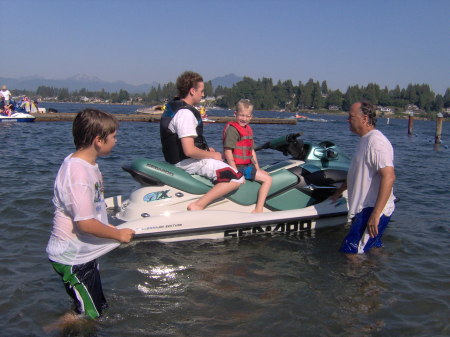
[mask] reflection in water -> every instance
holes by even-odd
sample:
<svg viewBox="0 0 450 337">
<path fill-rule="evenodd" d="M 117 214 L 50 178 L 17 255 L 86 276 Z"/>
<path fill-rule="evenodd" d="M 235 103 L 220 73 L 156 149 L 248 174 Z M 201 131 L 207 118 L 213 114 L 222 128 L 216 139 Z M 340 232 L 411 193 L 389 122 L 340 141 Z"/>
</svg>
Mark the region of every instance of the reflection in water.
<svg viewBox="0 0 450 337">
<path fill-rule="evenodd" d="M 188 269 L 184 266 L 176 266 L 178 267 L 161 265 L 153 267 L 141 268 L 136 269 L 141 273 L 149 277 L 154 282 L 146 282 L 137 286 L 138 290 L 145 294 L 154 294 L 163 295 L 168 293 L 181 292 L 183 288 L 183 284 L 178 280 L 179 272 Z"/>
</svg>

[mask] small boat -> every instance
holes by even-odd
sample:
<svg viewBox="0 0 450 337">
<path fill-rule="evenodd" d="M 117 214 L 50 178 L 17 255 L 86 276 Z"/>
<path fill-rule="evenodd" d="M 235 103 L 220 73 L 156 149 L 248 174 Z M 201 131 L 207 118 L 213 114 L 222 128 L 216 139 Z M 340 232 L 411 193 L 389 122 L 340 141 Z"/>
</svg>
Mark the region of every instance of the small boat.
<svg viewBox="0 0 450 337">
<path fill-rule="evenodd" d="M 217 200 L 201 211 L 186 211 L 187 205 L 200 197 L 213 186 L 209 180 L 196 175 L 191 175 L 171 164 L 146 158 L 137 158 L 129 166 L 123 167 L 141 186 L 126 197 L 120 195 L 108 198 L 106 202 L 111 223 L 119 228 L 130 228 L 136 231 L 135 238 L 167 242 L 187 240 L 239 238 L 250 235 L 266 235 L 278 234 L 299 235 L 317 228 L 346 224 L 348 210 L 346 194 L 334 204 L 328 198 L 346 178 L 350 160 L 334 143 L 327 141 L 317 144 L 303 142 L 297 133 L 283 136 L 266 143 L 254 150 L 270 149 L 279 151 L 286 155 L 292 155 L 291 159 L 278 162 L 262 168 L 272 176 L 273 182 L 264 206 L 264 213 L 251 213 L 255 206 L 260 185 L 256 182 L 248 181 L 231 194 Z"/>
<path fill-rule="evenodd" d="M 140 108 L 136 110 L 136 113 L 152 115 L 162 115 L 165 109 L 165 105 L 154 105 L 156 106 L 145 108 Z"/>
<path fill-rule="evenodd" d="M 208 115 L 204 115 L 203 117 L 202 115 L 202 122 L 206 124 L 210 123 L 214 123 L 217 121 L 210 119 L 209 119 Z"/>
<path fill-rule="evenodd" d="M 301 115 L 296 114 L 295 117 L 295 118 L 300 119 L 306 119 L 304 120 L 308 119 L 308 117 Z"/>
<path fill-rule="evenodd" d="M 328 120 L 321 118 L 307 118 L 307 121 L 318 122 L 328 122 Z"/>
<path fill-rule="evenodd" d="M 21 122 L 34 122 L 36 117 L 30 114 L 19 112 L 15 112 L 9 116 L 1 115 L 0 116 L 0 122 L 2 123 Z"/>
<path fill-rule="evenodd" d="M 215 121 L 210 119 L 209 118 L 206 112 L 208 111 L 205 107 L 201 106 L 201 107 L 197 109 L 199 110 L 202 120 L 203 123 L 215 123 Z"/>
</svg>

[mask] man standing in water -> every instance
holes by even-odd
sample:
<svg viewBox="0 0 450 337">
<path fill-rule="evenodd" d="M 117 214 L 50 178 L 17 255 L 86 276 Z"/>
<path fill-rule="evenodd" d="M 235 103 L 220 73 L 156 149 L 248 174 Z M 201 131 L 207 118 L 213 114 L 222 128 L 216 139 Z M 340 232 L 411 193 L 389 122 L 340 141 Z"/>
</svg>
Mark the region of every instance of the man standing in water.
<svg viewBox="0 0 450 337">
<path fill-rule="evenodd" d="M 353 103 L 350 109 L 348 119 L 350 131 L 361 137 L 349 169 L 346 182 L 336 192 L 331 199 L 335 200 L 348 188 L 349 217 L 352 221 L 350 230 L 343 242 L 340 250 L 345 253 L 365 253 L 373 247 L 382 247 L 381 237 L 388 224 L 395 207 L 394 203 L 393 186 L 395 179 L 395 174 L 393 160 L 393 147 L 387 138 L 376 128 L 376 109 L 371 103 L 364 101 Z"/>
<path fill-rule="evenodd" d="M 161 118 L 160 127 L 162 150 L 166 161 L 184 170 L 188 173 L 201 175 L 213 181 L 216 185 L 200 198 L 187 206 L 187 210 L 201 210 L 215 200 L 237 189 L 244 180 L 241 173 L 222 161 L 222 154 L 209 148 L 203 135 L 203 125 L 200 113 L 194 106 L 199 104 L 204 95 L 204 85 L 203 78 L 195 72 L 187 71 L 178 77 L 176 84 L 179 96 L 166 105 L 166 109 Z"/>
</svg>

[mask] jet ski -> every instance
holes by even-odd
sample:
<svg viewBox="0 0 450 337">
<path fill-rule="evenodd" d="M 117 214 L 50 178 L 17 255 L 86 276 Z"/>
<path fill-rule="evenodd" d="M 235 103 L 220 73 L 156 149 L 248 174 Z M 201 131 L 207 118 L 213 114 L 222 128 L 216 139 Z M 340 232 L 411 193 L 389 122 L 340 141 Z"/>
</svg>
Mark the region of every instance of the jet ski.
<svg viewBox="0 0 450 337">
<path fill-rule="evenodd" d="M 119 195 L 106 199 L 111 224 L 123 228 L 130 228 L 136 231 L 135 238 L 169 242 L 182 240 L 239 238 L 251 235 L 265 235 L 282 234 L 297 235 L 318 228 L 338 225 L 347 223 L 348 208 L 346 194 L 334 204 L 328 199 L 346 178 L 351 159 L 333 143 L 326 141 L 316 144 L 305 142 L 300 138 L 301 133 L 293 133 L 272 140 L 255 149 L 259 151 L 264 150 L 276 150 L 291 158 L 261 167 L 272 176 L 273 181 L 265 203 L 263 213 L 251 213 L 255 205 L 260 184 L 248 180 L 235 191 L 224 197 L 217 200 L 201 211 L 187 211 L 187 205 L 207 192 L 213 185 L 208 179 L 195 175 L 191 175 L 171 164 L 146 158 L 137 158 L 130 165 L 122 167 L 141 185 L 127 198 Z"/>
</svg>

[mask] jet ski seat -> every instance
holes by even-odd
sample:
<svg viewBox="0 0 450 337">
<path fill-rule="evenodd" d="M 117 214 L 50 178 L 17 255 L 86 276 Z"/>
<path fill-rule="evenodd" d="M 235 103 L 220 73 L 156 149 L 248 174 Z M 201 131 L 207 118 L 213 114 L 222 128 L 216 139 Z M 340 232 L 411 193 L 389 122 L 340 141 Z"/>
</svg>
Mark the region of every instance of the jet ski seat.
<svg viewBox="0 0 450 337">
<path fill-rule="evenodd" d="M 213 187 L 213 183 L 206 178 L 196 175 L 191 175 L 173 165 L 166 162 L 157 161 L 146 158 L 137 158 L 132 162 L 131 166 L 124 166 L 123 169 L 131 174 L 135 180 L 145 186 L 158 186 L 169 185 L 189 193 L 196 194 L 204 194 Z M 227 197 L 231 200 L 242 205 L 252 205 L 256 202 L 260 184 L 256 182 L 246 181 L 247 182 Z M 269 192 L 269 196 L 298 183 L 298 177 L 294 174 L 286 170 L 280 170 L 270 174 L 273 180 L 271 188 Z"/>
</svg>

